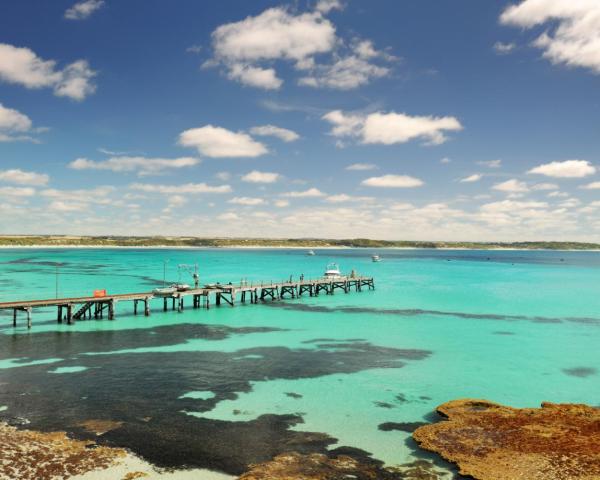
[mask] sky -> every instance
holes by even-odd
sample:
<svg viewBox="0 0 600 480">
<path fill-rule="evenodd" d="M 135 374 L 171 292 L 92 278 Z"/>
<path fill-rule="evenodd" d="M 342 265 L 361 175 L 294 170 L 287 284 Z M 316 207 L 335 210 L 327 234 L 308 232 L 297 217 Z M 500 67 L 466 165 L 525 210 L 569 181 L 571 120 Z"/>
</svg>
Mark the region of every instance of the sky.
<svg viewBox="0 0 600 480">
<path fill-rule="evenodd" d="M 600 241 L 600 3 L 596 0 L 396 0 L 200 1 L 192 0 L 6 0 L 0 7 L 0 234 L 150 235 L 183 236 L 366 238 L 406 240 L 503 241 L 567 240 Z"/>
</svg>

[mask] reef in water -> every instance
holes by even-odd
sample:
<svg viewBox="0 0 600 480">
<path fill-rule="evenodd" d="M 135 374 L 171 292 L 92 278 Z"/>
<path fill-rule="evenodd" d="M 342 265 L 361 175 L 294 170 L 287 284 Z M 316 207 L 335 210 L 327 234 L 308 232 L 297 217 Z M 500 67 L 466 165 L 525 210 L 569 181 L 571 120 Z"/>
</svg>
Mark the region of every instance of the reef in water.
<svg viewBox="0 0 600 480">
<path fill-rule="evenodd" d="M 350 480 L 436 480 L 441 477 L 430 462 L 424 461 L 418 461 L 391 469 L 385 468 L 378 463 L 357 459 L 347 455 L 340 455 L 333 458 L 323 454 L 311 454 L 305 455 L 294 452 L 279 455 L 266 462 L 251 466 L 250 470 L 239 477 L 240 480 Z"/>
<path fill-rule="evenodd" d="M 480 480 L 588 480 L 600 478 L 600 409 L 584 405 L 543 403 L 541 408 L 513 408 L 483 400 L 464 399 L 451 401 L 439 406 L 436 411 L 447 420 L 418 428 L 412 435 L 421 448 L 438 453 L 444 458 L 458 465 L 461 474 Z"/>
</svg>

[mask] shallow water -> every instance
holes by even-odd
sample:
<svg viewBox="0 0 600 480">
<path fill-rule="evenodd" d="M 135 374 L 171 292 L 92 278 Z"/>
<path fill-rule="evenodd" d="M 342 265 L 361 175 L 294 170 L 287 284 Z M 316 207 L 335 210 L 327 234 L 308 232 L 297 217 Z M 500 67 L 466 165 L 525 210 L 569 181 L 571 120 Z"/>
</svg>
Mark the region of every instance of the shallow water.
<svg viewBox="0 0 600 480">
<path fill-rule="evenodd" d="M 151 317 L 134 316 L 131 303 L 118 303 L 116 320 L 85 320 L 71 326 L 55 323 L 55 309 L 34 310 L 32 331 L 27 331 L 23 317 L 14 330 L 10 311 L 0 317 L 0 406 L 0 418 L 43 430 L 64 429 L 79 437 L 87 435 L 77 424 L 87 419 L 107 419 L 125 422 L 123 427 L 100 436 L 99 442 L 127 447 L 160 466 L 209 468 L 231 474 L 243 472 L 248 463 L 265 460 L 279 452 L 293 450 L 308 452 L 347 447 L 363 450 L 389 465 L 401 464 L 423 456 L 408 439 L 415 423 L 430 420 L 433 407 L 451 399 L 467 397 L 483 398 L 515 406 L 537 406 L 543 401 L 600 404 L 600 294 L 600 252 L 373 250 L 318 250 L 315 257 L 306 256 L 304 250 L 142 249 L 26 249 L 0 251 L 0 301 L 61 296 L 89 295 L 95 289 L 105 288 L 111 293 L 147 291 L 162 283 L 163 260 L 169 259 L 167 280 L 192 282 L 188 273 L 177 274 L 177 265 L 199 263 L 201 283 L 282 280 L 292 276 L 318 277 L 329 261 L 337 261 L 343 270 L 375 276 L 377 290 L 255 305 L 216 308 L 163 313 L 160 300 L 153 302 Z M 370 254 L 379 253 L 384 261 L 372 264 Z M 390 422 L 397 424 L 393 429 L 378 426 Z"/>
</svg>

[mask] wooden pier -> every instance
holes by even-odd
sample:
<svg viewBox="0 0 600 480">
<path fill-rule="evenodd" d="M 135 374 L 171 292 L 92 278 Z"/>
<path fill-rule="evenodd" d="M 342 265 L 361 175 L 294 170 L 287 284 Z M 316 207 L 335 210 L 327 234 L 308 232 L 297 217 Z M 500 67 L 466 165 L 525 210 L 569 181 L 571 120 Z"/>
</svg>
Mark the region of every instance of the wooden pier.
<svg viewBox="0 0 600 480">
<path fill-rule="evenodd" d="M 150 304 L 152 300 L 162 300 L 162 310 L 166 311 L 170 309 L 183 312 L 186 298 L 192 297 L 192 308 L 210 308 L 212 300 L 216 306 L 226 305 L 235 306 L 236 302 L 256 304 L 259 302 L 299 298 L 304 295 L 317 296 L 321 294 L 332 295 L 337 290 L 347 293 L 353 290 L 359 292 L 364 288 L 371 290 L 375 288 L 373 277 L 355 276 L 343 276 L 336 278 L 322 278 L 311 280 L 294 281 L 229 284 L 218 284 L 176 292 L 166 296 L 148 292 L 109 295 L 98 297 L 79 297 L 17 301 L 0 303 L 0 310 L 13 310 L 13 326 L 17 327 L 18 313 L 25 313 L 28 328 L 32 327 L 32 309 L 37 308 L 57 307 L 57 323 L 74 324 L 76 320 L 106 318 L 112 321 L 115 317 L 117 304 L 123 302 L 133 302 L 133 314 L 143 312 L 146 317 L 151 313 Z"/>
</svg>

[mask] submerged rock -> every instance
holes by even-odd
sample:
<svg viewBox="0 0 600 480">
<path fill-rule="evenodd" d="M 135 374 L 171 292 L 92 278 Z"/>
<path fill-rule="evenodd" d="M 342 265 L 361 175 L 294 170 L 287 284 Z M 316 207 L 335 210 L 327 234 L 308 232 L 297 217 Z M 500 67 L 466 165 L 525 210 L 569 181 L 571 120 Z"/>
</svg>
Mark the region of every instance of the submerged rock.
<svg viewBox="0 0 600 480">
<path fill-rule="evenodd" d="M 418 428 L 412 435 L 420 447 L 437 453 L 447 460 L 457 464 L 461 474 L 480 480 L 585 480 L 600 479 L 600 409 L 584 405 L 543 403 L 540 409 L 517 409 L 482 400 L 465 399 L 450 401 L 438 407 L 437 411 L 448 420 Z"/>
<path fill-rule="evenodd" d="M 356 480 L 437 480 L 439 472 L 435 471 L 431 463 L 424 461 L 420 461 L 391 469 L 384 468 L 379 462 L 362 461 L 347 455 L 338 455 L 335 459 L 322 454 L 301 454 L 292 452 L 279 455 L 267 462 L 251 466 L 250 470 L 239 477 L 239 480 Z"/>
</svg>

